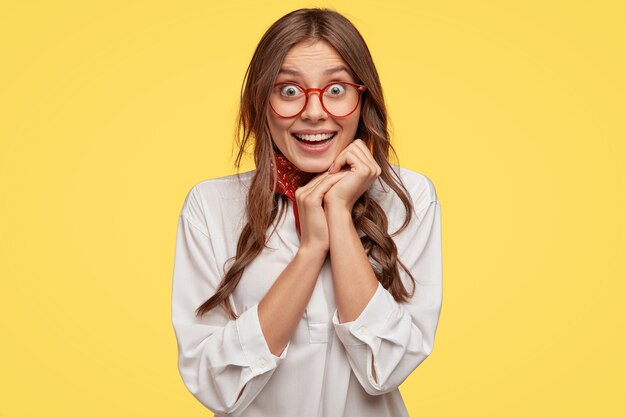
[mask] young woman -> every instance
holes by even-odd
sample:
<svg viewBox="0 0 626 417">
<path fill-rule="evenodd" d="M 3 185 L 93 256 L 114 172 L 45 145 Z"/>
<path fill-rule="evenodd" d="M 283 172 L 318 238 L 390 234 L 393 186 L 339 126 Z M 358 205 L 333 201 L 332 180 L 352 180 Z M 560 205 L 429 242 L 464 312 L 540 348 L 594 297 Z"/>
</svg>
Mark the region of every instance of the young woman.
<svg viewBox="0 0 626 417">
<path fill-rule="evenodd" d="M 247 71 L 241 101 L 237 169 L 247 143 L 252 140 L 256 170 L 199 182 L 188 193 L 179 216 L 173 281 L 172 320 L 178 343 L 180 373 L 187 388 L 203 404 L 218 416 L 379 417 L 408 415 L 398 387 L 432 351 L 442 300 L 442 272 L 440 207 L 433 183 L 426 176 L 388 162 L 390 146 L 382 88 L 368 48 L 356 28 L 343 16 L 328 9 L 303 9 L 289 13 L 273 24 L 261 39 Z"/>
</svg>

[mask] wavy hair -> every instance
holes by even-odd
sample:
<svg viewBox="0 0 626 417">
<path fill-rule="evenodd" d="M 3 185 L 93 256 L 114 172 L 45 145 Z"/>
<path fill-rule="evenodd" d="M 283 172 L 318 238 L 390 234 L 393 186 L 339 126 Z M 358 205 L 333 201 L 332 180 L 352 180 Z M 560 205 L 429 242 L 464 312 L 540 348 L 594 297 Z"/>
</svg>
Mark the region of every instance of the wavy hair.
<svg viewBox="0 0 626 417">
<path fill-rule="evenodd" d="M 367 145 L 381 171 L 378 181 L 383 181 L 399 196 L 406 210 L 405 220 L 399 229 L 390 236 L 388 232 L 388 220 L 384 211 L 367 190 L 353 205 L 352 218 L 356 229 L 362 231 L 361 241 L 379 281 L 393 296 L 397 302 L 406 302 L 415 292 L 414 277 L 398 258 L 395 242 L 391 238 L 404 230 L 411 220 L 413 205 L 408 192 L 399 176 L 392 168 L 388 160 L 390 151 L 398 159 L 389 138 L 387 113 L 379 77 L 368 48 L 360 33 L 348 19 L 334 10 L 323 8 L 306 8 L 288 13 L 273 24 L 262 37 L 247 68 L 241 90 L 240 106 L 236 132 L 236 141 L 238 152 L 235 164 L 239 173 L 241 159 L 249 143 L 253 141 L 253 151 L 256 168 L 247 197 L 246 206 L 247 221 L 239 237 L 234 261 L 226 272 L 215 294 L 196 309 L 198 318 L 221 304 L 231 319 L 237 318 L 228 299 L 238 284 L 246 266 L 256 258 L 267 245 L 267 231 L 278 215 L 282 216 L 286 205 L 282 204 L 278 214 L 279 199 L 286 197 L 276 193 L 276 177 L 273 144 L 266 117 L 266 113 L 271 89 L 284 59 L 291 47 L 302 41 L 326 40 L 335 49 L 348 65 L 358 83 L 367 86 L 361 105 L 361 114 L 355 136 L 362 139 Z M 410 294 L 401 281 L 399 266 L 412 278 L 412 289 Z M 274 178 L 273 188 L 269 188 L 270 178 Z"/>
</svg>

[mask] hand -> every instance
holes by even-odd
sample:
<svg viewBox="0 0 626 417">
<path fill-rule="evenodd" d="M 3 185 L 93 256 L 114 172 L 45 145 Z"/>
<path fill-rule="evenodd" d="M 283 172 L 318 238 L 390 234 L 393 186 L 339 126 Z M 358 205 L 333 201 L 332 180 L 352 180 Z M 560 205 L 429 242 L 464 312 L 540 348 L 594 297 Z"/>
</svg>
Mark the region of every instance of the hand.
<svg viewBox="0 0 626 417">
<path fill-rule="evenodd" d="M 330 247 L 328 227 L 326 217 L 322 203 L 326 192 L 335 184 L 347 175 L 349 171 L 345 171 L 332 174 L 326 171 L 316 176 L 305 185 L 296 189 L 295 194 L 301 231 L 300 241 L 301 247 L 328 252 Z"/>
<path fill-rule="evenodd" d="M 323 198 L 325 209 L 333 209 L 344 210 L 351 213 L 354 204 L 358 199 L 371 185 L 380 175 L 381 169 L 372 156 L 364 141 L 360 139 L 355 139 L 352 143 L 342 150 L 332 164 L 329 170 L 330 174 L 341 172 L 348 172 L 348 174 L 338 182 L 325 194 Z M 349 170 L 341 170 L 345 164 L 349 165 Z"/>
</svg>

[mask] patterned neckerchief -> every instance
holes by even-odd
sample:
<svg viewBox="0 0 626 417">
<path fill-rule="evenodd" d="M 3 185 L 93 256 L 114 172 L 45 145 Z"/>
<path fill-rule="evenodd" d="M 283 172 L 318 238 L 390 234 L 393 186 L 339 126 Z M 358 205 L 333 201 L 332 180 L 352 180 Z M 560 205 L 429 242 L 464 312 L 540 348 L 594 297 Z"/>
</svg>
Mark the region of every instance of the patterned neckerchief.
<svg viewBox="0 0 626 417">
<path fill-rule="evenodd" d="M 277 165 L 277 188 L 275 193 L 285 195 L 293 204 L 293 208 L 297 232 L 300 234 L 300 226 L 295 195 L 296 189 L 305 185 L 317 174 L 305 172 L 297 167 L 283 155 L 279 152 L 275 152 L 275 156 Z M 272 175 L 273 169 L 273 163 L 272 161 L 270 175 L 270 188 L 271 190 L 273 179 Z"/>
</svg>

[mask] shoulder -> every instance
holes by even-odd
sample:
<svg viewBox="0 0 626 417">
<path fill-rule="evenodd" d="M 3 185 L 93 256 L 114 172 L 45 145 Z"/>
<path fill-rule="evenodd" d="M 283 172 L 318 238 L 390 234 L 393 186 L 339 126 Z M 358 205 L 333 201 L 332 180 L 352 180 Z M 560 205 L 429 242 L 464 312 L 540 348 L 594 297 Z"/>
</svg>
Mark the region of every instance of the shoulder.
<svg viewBox="0 0 626 417">
<path fill-rule="evenodd" d="M 206 201 L 218 199 L 236 199 L 247 196 L 247 195 L 255 170 L 215 178 L 202 180 L 194 185 L 190 192 L 195 193 Z"/>
<path fill-rule="evenodd" d="M 424 174 L 407 168 L 393 165 L 394 169 L 396 169 L 405 185 L 413 197 L 414 202 L 427 204 L 438 199 L 435 186 L 432 180 Z M 418 206 L 422 206 L 424 204 L 418 204 Z"/>
<path fill-rule="evenodd" d="M 196 183 L 189 189 L 183 203 L 180 214 L 195 225 L 203 230 L 208 230 L 208 217 L 214 216 L 218 210 L 222 216 L 225 213 L 233 216 L 237 214 L 245 204 L 250 184 L 256 170 L 203 180 Z"/>
<path fill-rule="evenodd" d="M 394 164 L 389 164 L 396 175 L 392 174 L 400 179 L 407 190 L 414 206 L 415 211 L 419 211 L 424 208 L 429 206 L 433 202 L 438 200 L 436 189 L 433 181 L 426 175 L 408 168 L 399 166 Z M 380 185 L 380 181 L 375 181 L 376 186 L 374 192 L 384 199 L 393 198 L 397 205 L 401 203 L 398 196 L 386 185 L 384 191 Z M 389 197 L 389 193 L 394 196 Z"/>
</svg>

